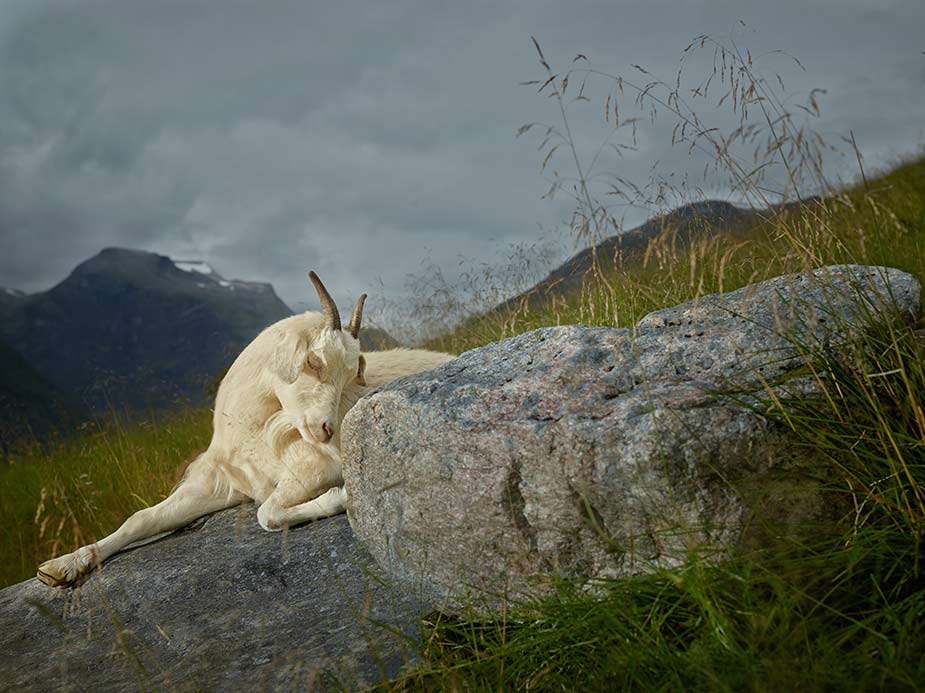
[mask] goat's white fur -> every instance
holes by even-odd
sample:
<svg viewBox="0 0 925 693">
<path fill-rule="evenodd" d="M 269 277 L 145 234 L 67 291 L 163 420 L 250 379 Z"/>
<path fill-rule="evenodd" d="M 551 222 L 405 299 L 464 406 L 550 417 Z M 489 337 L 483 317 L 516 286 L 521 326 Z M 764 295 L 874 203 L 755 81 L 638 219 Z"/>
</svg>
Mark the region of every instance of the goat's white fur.
<svg viewBox="0 0 925 693">
<path fill-rule="evenodd" d="M 364 354 L 365 372 L 361 365 L 359 341 L 346 330 L 331 330 L 320 313 L 308 312 L 283 319 L 263 331 L 239 355 L 221 382 L 215 403 L 212 440 L 207 450 L 195 459 L 171 494 L 158 504 L 134 513 L 118 530 L 98 542 L 41 564 L 37 576 L 48 585 L 69 586 L 115 553 L 133 543 L 184 526 L 198 517 L 253 499 L 259 506 L 257 515 L 260 526 L 269 531 L 340 513 L 345 509 L 340 443 L 340 425 L 346 413 L 365 392 L 398 377 L 431 369 L 453 358 L 447 354 L 422 350 L 398 349 Z"/>
</svg>

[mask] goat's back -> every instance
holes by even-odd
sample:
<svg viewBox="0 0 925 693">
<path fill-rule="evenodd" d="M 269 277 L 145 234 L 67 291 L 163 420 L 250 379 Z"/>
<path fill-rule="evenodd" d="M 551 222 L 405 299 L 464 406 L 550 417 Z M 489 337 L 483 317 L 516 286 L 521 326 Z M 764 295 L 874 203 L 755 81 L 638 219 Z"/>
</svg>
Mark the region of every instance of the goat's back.
<svg viewBox="0 0 925 693">
<path fill-rule="evenodd" d="M 363 354 L 366 361 L 366 376 L 367 386 L 371 388 L 377 387 L 400 377 L 433 369 L 455 358 L 455 356 L 447 353 L 418 349 L 395 348 L 391 350 L 367 352 Z"/>
</svg>

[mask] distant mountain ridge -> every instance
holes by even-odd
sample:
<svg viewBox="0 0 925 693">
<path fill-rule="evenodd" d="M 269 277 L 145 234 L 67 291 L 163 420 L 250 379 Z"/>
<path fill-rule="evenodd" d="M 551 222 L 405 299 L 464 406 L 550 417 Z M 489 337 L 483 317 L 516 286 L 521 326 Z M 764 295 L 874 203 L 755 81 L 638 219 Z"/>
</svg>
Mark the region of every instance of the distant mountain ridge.
<svg viewBox="0 0 925 693">
<path fill-rule="evenodd" d="M 276 294 L 271 284 L 225 278 L 201 260 L 176 260 L 151 252 L 120 248 L 107 248 L 77 266 L 67 278 L 47 291 L 28 295 L 13 289 L 0 289 L 0 338 L 27 364 L 30 375 L 16 367 L 16 382 L 35 381 L 27 390 L 35 396 L 38 410 L 45 412 L 64 411 L 39 400 L 42 392 L 54 393 L 53 401 L 69 401 L 69 410 L 85 405 L 93 411 L 167 409 L 186 403 L 205 406 L 210 400 L 209 390 L 245 346 L 265 327 L 293 313 Z M 363 350 L 390 348 L 399 345 L 385 331 L 371 327 L 360 332 Z M 20 388 L 13 394 L 0 371 L 0 401 L 23 402 Z M 0 424 L 12 418 L 13 406 L 0 413 Z M 47 430 L 44 414 L 35 418 L 37 430 Z"/>
<path fill-rule="evenodd" d="M 226 280 L 202 263 L 188 268 L 163 255 L 130 249 L 107 248 L 76 267 L 66 279 L 46 292 L 12 298 L 3 321 L 2 336 L 38 372 L 76 400 L 85 402 L 94 410 L 103 411 L 111 406 L 134 410 L 171 408 L 178 402 L 205 403 L 206 384 L 264 327 L 292 313 L 269 284 Z"/>
</svg>

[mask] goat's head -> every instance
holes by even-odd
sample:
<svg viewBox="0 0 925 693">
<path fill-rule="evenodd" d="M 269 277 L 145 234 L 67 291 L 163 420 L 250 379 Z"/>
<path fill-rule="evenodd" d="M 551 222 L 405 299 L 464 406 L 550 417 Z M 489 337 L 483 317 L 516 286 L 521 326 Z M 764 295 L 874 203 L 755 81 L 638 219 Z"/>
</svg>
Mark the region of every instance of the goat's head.
<svg viewBox="0 0 925 693">
<path fill-rule="evenodd" d="M 321 301 L 322 311 L 321 319 L 311 324 L 311 328 L 286 330 L 277 345 L 271 368 L 279 378 L 274 391 L 282 406 L 282 415 L 308 442 L 327 443 L 335 436 L 339 425 L 339 406 L 344 387 L 351 381 L 364 385 L 365 362 L 360 352 L 359 333 L 366 294 L 361 295 L 357 302 L 347 330 L 342 329 L 339 312 L 332 298 L 316 274 L 312 271 L 309 275 Z"/>
</svg>

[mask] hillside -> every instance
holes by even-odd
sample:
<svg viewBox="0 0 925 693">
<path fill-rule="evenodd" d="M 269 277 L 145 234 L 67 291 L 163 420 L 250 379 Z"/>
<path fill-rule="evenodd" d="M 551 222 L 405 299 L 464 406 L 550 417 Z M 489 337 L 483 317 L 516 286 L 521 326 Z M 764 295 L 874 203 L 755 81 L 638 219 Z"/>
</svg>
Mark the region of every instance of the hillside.
<svg viewBox="0 0 925 693">
<path fill-rule="evenodd" d="M 37 372 L 14 350 L 0 341 L 0 452 L 5 462 L 9 453 L 18 441 L 25 438 L 45 438 L 51 431 L 70 432 L 81 422 L 87 419 L 89 415 Z"/>
<path fill-rule="evenodd" d="M 606 270 L 642 264 L 651 245 L 661 238 L 669 238 L 674 246 L 688 247 L 695 239 L 720 235 L 725 241 L 734 241 L 748 234 L 754 227 L 779 214 L 793 214 L 805 205 L 818 202 L 817 197 L 806 200 L 770 209 L 758 210 L 738 207 L 726 201 L 708 200 L 691 203 L 650 219 L 638 227 L 609 237 L 577 253 L 553 270 L 541 281 L 522 294 L 507 301 L 503 306 L 514 306 L 526 299 L 533 305 L 538 305 L 555 297 L 561 297 L 579 290 L 588 272 L 592 270 L 595 259 Z"/>
<path fill-rule="evenodd" d="M 869 336 L 853 359 L 837 359 L 830 343 L 805 348 L 814 376 L 806 379 L 824 387 L 826 399 L 780 399 L 772 388 L 757 410 L 798 437 L 795 451 L 808 454 L 807 474 L 831 484 L 830 504 L 847 501 L 853 509 L 844 519 L 845 536 L 830 544 L 818 534 L 812 540 L 717 567 L 708 554 L 692 553 L 685 565 L 652 579 L 605 580 L 592 591 L 566 584 L 549 600 L 530 602 L 489 622 L 479 614 L 455 619 L 431 619 L 425 656 L 429 665 L 409 674 L 394 688 L 403 690 L 461 688 L 474 690 L 530 687 L 565 690 L 785 690 L 790 689 L 921 690 L 925 675 L 920 653 L 925 642 L 921 541 L 925 516 L 925 416 L 925 360 L 921 320 L 911 329 L 888 329 Z M 624 262 L 603 266 L 564 292 L 551 287 L 542 297 L 507 303 L 452 330 L 427 346 L 460 352 L 548 325 L 630 326 L 653 310 L 724 293 L 765 279 L 836 263 L 884 266 L 905 270 L 925 284 L 925 159 L 910 160 L 807 205 L 684 239 L 670 227 L 624 254 Z M 662 437 L 674 422 L 690 422 L 677 408 L 654 426 L 664 475 L 691 455 L 688 449 L 671 451 Z M 531 500 L 510 493 L 512 513 L 553 523 Z M 695 308 L 673 320 L 687 344 L 695 344 L 702 333 L 691 329 Z M 610 527 L 589 499 L 585 506 L 594 535 L 610 537 Z M 549 488 L 548 476 L 533 484 L 518 466 L 514 484 L 522 492 Z M 655 408 L 655 386 L 647 384 L 637 417 Z M 610 459 L 610 468 L 589 482 L 595 493 L 621 463 Z M 610 546 L 618 554 L 634 549 L 619 533 Z M 682 362 L 686 347 L 660 352 L 666 360 Z M 642 354 L 639 332 L 633 332 L 626 350 Z M 535 366 L 533 350 L 527 347 L 522 371 Z M 621 429 L 617 434 L 631 445 L 640 438 Z M 569 445 L 559 438 L 550 443 L 549 453 Z M 702 446 L 706 437 L 692 437 L 691 450 Z M 571 267 L 580 269 L 587 254 L 572 259 Z M 750 451 L 733 457 L 748 466 Z M 552 279 L 578 275 L 559 269 Z M 574 452 L 565 470 L 576 479 L 573 462 Z M 583 420 L 574 439 L 584 442 Z M 736 349 L 724 348 L 726 356 L 736 359 Z M 674 502 L 664 504 L 666 513 L 675 513 Z M 571 399 L 561 409 L 573 413 Z M 639 474 L 636 460 L 628 465 Z"/>
<path fill-rule="evenodd" d="M 19 290 L 7 288 L 0 288 L 0 320 L 4 320 L 10 315 L 25 301 L 26 295 Z"/>
<path fill-rule="evenodd" d="M 587 272 L 591 270 L 595 254 L 600 262 L 610 263 L 614 258 L 641 260 L 650 242 L 665 232 L 675 233 L 680 241 L 688 242 L 694 233 L 707 231 L 729 233 L 749 222 L 756 221 L 760 214 L 753 210 L 739 208 L 725 201 L 708 200 L 687 205 L 650 219 L 637 228 L 607 238 L 591 247 L 585 248 L 567 260 L 524 294 L 536 300 L 544 300 L 553 295 L 563 295 L 579 289 Z M 522 298 L 517 296 L 511 302 L 517 302 Z"/>
<path fill-rule="evenodd" d="M 384 329 L 375 327 L 363 327 L 360 333 L 359 338 L 362 351 L 372 351 L 392 349 L 402 345 L 395 339 Z"/>
</svg>

